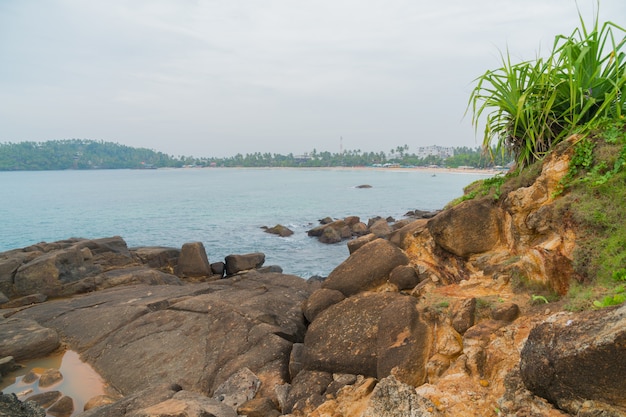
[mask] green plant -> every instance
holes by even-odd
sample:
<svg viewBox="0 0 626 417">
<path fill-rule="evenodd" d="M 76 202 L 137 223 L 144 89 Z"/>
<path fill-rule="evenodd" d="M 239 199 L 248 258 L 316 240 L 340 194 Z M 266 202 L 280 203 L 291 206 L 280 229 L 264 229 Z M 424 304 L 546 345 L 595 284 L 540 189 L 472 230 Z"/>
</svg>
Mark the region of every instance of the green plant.
<svg viewBox="0 0 626 417">
<path fill-rule="evenodd" d="M 537 304 L 541 302 L 547 304 L 549 303 L 548 299 L 544 296 L 540 295 L 536 295 L 534 294 L 532 295 L 531 296 L 531 304 Z"/>
<path fill-rule="evenodd" d="M 596 300 L 592 303 L 595 308 L 602 308 L 621 304 L 626 302 L 626 290 L 623 285 L 614 287 L 613 294 L 605 296 L 601 301 Z"/>
<path fill-rule="evenodd" d="M 623 28 L 611 22 L 600 24 L 596 15 L 593 26 L 588 28 L 579 12 L 581 27 L 575 29 L 570 36 L 557 35 L 549 57 L 518 63 L 512 63 L 510 54 L 502 55 L 502 68 L 486 72 L 477 79 L 477 84 L 470 96 L 468 107 L 472 112 L 472 122 L 476 128 L 483 115 L 487 117 L 483 140 L 483 148 L 503 153 L 510 151 L 519 167 L 523 167 L 542 157 L 567 136 L 577 131 L 588 132 L 593 124 L 602 118 L 619 119 L 626 110 L 626 58 L 621 50 L 626 42 L 626 37 L 617 42 L 613 31 L 626 32 Z"/>
</svg>

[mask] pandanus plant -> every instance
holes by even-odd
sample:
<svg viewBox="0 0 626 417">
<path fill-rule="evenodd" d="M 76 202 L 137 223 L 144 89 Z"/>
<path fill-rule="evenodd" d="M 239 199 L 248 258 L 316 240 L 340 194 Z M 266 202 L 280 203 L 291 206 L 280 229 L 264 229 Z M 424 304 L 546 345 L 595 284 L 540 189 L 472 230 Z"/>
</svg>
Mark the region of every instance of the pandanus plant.
<svg viewBox="0 0 626 417">
<path fill-rule="evenodd" d="M 484 115 L 486 119 L 483 141 L 483 147 L 486 151 L 512 154 L 519 169 L 541 158 L 558 143 L 573 133 L 587 133 L 599 119 L 623 118 L 626 111 L 626 57 L 622 49 L 626 42 L 626 29 L 611 22 L 606 22 L 601 25 L 596 14 L 592 27 L 588 29 L 579 11 L 581 27 L 575 29 L 570 36 L 557 35 L 548 57 L 512 64 L 509 52 L 502 56 L 502 67 L 485 73 L 476 79 L 477 84 L 471 94 L 468 107 L 472 112 L 472 123 L 476 130 Z"/>
</svg>

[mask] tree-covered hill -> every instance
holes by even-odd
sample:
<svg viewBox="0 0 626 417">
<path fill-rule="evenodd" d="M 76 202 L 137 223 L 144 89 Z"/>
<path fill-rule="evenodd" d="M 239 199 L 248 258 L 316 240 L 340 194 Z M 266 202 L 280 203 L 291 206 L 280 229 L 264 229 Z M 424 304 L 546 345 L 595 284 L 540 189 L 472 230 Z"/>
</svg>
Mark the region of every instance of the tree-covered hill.
<svg viewBox="0 0 626 417">
<path fill-rule="evenodd" d="M 0 170 L 53 170 L 76 169 L 109 169 L 132 168 L 168 167 L 183 166 L 181 161 L 163 153 L 143 148 L 135 148 L 111 142 L 77 139 L 40 142 L 0 143 Z"/>
</svg>

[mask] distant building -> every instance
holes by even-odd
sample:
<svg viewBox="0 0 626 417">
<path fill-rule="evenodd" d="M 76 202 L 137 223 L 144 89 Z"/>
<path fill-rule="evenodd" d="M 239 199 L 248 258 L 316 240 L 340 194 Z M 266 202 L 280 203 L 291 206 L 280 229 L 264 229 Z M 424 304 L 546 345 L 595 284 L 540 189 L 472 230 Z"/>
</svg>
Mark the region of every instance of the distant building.
<svg viewBox="0 0 626 417">
<path fill-rule="evenodd" d="M 417 148 L 416 156 L 420 158 L 425 158 L 429 156 L 436 156 L 445 159 L 454 156 L 454 147 L 446 147 L 435 145 L 430 146 L 422 147 Z"/>
</svg>

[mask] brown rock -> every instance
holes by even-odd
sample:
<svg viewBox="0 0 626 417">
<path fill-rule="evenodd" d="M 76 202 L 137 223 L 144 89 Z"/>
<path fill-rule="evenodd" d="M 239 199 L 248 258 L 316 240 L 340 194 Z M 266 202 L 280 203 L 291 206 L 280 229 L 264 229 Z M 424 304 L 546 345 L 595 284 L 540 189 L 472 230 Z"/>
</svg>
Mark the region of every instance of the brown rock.
<svg viewBox="0 0 626 417">
<path fill-rule="evenodd" d="M 237 413 L 240 415 L 244 415 L 248 417 L 275 417 L 281 414 L 276 407 L 272 401 L 268 398 L 256 398 L 248 401 L 243 404 L 237 408 Z"/>
<path fill-rule="evenodd" d="M 265 261 L 265 253 L 256 252 L 258 253 L 242 254 L 235 254 L 226 256 L 225 260 L 226 266 L 226 274 L 231 275 L 235 274 L 239 272 L 245 271 L 261 267 Z"/>
<path fill-rule="evenodd" d="M 195 277 L 204 277 L 212 275 L 209 261 L 204 246 L 202 242 L 192 242 L 183 244 L 176 269 L 176 274 L 180 276 Z"/>
<path fill-rule="evenodd" d="M 59 346 L 60 342 L 58 334 L 55 330 L 43 327 L 35 321 L 22 319 L 12 317 L 5 320 L 0 320 L 0 353 L 0 357 L 8 356 L 12 356 L 18 361 L 42 357 L 53 351 Z"/>
<path fill-rule="evenodd" d="M 369 228 L 370 233 L 374 234 L 378 237 L 386 237 L 391 234 L 393 230 L 389 225 L 386 219 L 381 219 L 374 222 Z"/>
<path fill-rule="evenodd" d="M 393 269 L 390 274 L 389 278 L 389 282 L 395 285 L 400 290 L 405 290 L 414 288 L 419 282 L 419 278 L 414 268 L 410 266 L 406 265 L 402 265 Z"/>
<path fill-rule="evenodd" d="M 504 321 L 511 322 L 518 318 L 520 314 L 520 310 L 518 305 L 514 303 L 506 303 L 497 306 L 493 309 L 491 313 L 491 317 L 495 320 L 500 320 Z"/>
<path fill-rule="evenodd" d="M 48 391 L 38 394 L 32 395 L 26 398 L 27 401 L 31 401 L 43 408 L 47 408 L 56 402 L 61 398 L 63 394 L 59 391 Z"/>
<path fill-rule="evenodd" d="M 280 224 L 278 224 L 273 227 L 269 228 L 265 227 L 262 229 L 264 229 L 266 233 L 274 234 L 278 235 L 282 237 L 286 237 L 290 236 L 294 234 L 294 232 L 288 228 Z"/>
<path fill-rule="evenodd" d="M 72 398 L 68 396 L 63 396 L 47 410 L 47 413 L 55 417 L 69 417 L 74 411 L 74 403 Z"/>
<path fill-rule="evenodd" d="M 143 264 L 152 268 L 173 268 L 177 265 L 181 250 L 176 248 L 162 247 L 139 247 L 131 249 L 131 253 Z"/>
<path fill-rule="evenodd" d="M 470 327 L 474 326 L 476 306 L 477 303 L 476 298 L 468 298 L 456 302 L 452 307 L 452 326 L 459 334 L 463 335 Z"/>
<path fill-rule="evenodd" d="M 308 298 L 303 307 L 303 312 L 305 317 L 309 322 L 313 322 L 316 316 L 325 309 L 345 299 L 345 297 L 341 291 L 324 288 L 322 288 L 317 290 Z"/>
<path fill-rule="evenodd" d="M 342 292 L 346 296 L 350 296 L 366 290 L 372 289 L 386 282 L 391 271 L 396 267 L 400 265 L 407 265 L 409 261 L 408 257 L 397 247 L 383 239 L 377 239 L 365 245 L 353 254 L 345 261 L 332 271 L 322 285 L 323 288 L 334 289 Z"/>
<path fill-rule="evenodd" d="M 350 254 L 352 254 L 357 250 L 366 244 L 369 243 L 378 238 L 375 234 L 371 233 L 370 233 L 352 240 L 348 241 L 347 246 Z"/>
<path fill-rule="evenodd" d="M 99 395 L 91 398 L 85 403 L 84 407 L 84 411 L 90 410 L 90 409 L 107 405 L 115 403 L 119 398 L 114 397 L 110 395 L 102 394 L 104 395 Z"/>
<path fill-rule="evenodd" d="M 618 308 L 587 312 L 574 315 L 562 313 L 551 317 L 541 324 L 532 329 L 522 350 L 520 364 L 521 376 L 526 387 L 536 395 L 543 397 L 567 412 L 576 415 L 585 401 L 592 401 L 598 409 L 612 410 L 607 415 L 622 415 L 626 407 L 626 377 L 626 360 L 626 304 Z"/>
<path fill-rule="evenodd" d="M 285 414 L 289 414 L 298 401 L 306 399 L 314 395 L 321 395 L 332 381 L 332 373 L 320 371 L 302 370 L 293 380 L 291 389 L 287 397 L 287 401 L 282 411 Z"/>
<path fill-rule="evenodd" d="M 331 244 L 341 242 L 343 238 L 341 232 L 335 228 L 329 227 L 325 227 L 322 232 L 322 233 L 318 238 L 321 243 Z"/>
<path fill-rule="evenodd" d="M 58 383 L 64 379 L 61 373 L 58 369 L 48 369 L 39 377 L 39 387 L 46 388 Z"/>
<path fill-rule="evenodd" d="M 13 300 L 4 303 L 0 308 L 8 309 L 9 308 L 15 308 L 44 302 L 47 300 L 47 296 L 40 293 L 36 293 L 13 299 Z"/>
<path fill-rule="evenodd" d="M 467 257 L 473 254 L 485 252 L 493 248 L 500 240 L 500 220 L 502 216 L 497 208 L 489 200 L 468 200 L 437 215 L 428 222 L 428 228 L 436 243 L 444 249 L 460 257 Z"/>
</svg>

